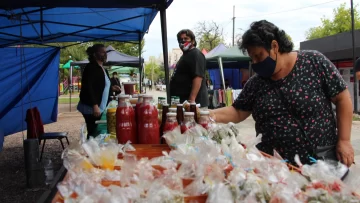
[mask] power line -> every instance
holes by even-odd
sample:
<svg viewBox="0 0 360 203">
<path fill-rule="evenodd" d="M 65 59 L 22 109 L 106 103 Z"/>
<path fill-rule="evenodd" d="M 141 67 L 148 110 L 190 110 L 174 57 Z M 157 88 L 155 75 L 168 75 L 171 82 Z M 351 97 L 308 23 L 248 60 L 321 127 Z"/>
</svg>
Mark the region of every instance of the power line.
<svg viewBox="0 0 360 203">
<path fill-rule="evenodd" d="M 259 17 L 263 16 L 274 15 L 278 14 L 283 13 L 294 11 L 300 10 L 308 8 L 315 7 L 317 6 L 326 4 L 339 1 L 344 1 L 342 0 L 332 0 L 334 1 L 322 2 L 324 3 L 315 4 L 303 7 L 295 8 L 293 9 L 280 11 L 272 13 L 268 13 L 257 15 L 251 16 L 247 16 L 235 17 L 238 19 L 248 18 Z"/>
</svg>

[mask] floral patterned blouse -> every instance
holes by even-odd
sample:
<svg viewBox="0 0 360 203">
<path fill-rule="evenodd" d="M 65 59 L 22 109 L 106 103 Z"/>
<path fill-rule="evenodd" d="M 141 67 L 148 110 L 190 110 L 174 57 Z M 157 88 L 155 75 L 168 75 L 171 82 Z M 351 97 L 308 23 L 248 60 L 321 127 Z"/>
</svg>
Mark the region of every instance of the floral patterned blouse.
<svg viewBox="0 0 360 203">
<path fill-rule="evenodd" d="M 335 66 L 323 55 L 319 52 L 315 51 L 299 51 L 295 65 L 291 72 L 283 79 L 276 81 L 270 79 L 266 79 L 256 75 L 249 79 L 241 93 L 232 106 L 239 110 L 250 111 L 256 123 L 255 126 L 257 135 L 262 134 L 262 142 L 256 146 L 261 150 L 272 155 L 275 149 L 285 159 L 293 164 L 296 153 L 300 156 L 302 163 L 310 163 L 309 156 L 314 157 L 314 149 L 318 146 L 327 146 L 336 144 L 338 138 L 337 134 L 336 119 L 333 113 L 330 99 L 336 96 L 347 88 L 346 83 Z M 296 121 L 300 121 L 300 127 Z"/>
</svg>

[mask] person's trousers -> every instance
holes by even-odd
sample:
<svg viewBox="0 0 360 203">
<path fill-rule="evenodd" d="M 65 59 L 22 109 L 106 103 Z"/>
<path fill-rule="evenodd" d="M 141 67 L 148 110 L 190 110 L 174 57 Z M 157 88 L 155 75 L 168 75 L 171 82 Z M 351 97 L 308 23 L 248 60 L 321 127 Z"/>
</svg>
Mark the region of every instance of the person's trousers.
<svg viewBox="0 0 360 203">
<path fill-rule="evenodd" d="M 100 117 L 96 117 L 92 114 L 83 114 L 83 118 L 84 117 L 87 128 L 88 134 L 87 138 L 89 139 L 90 136 L 94 136 L 93 137 L 97 136 L 96 133 L 97 123 L 96 125 L 95 121 L 100 120 Z"/>
</svg>

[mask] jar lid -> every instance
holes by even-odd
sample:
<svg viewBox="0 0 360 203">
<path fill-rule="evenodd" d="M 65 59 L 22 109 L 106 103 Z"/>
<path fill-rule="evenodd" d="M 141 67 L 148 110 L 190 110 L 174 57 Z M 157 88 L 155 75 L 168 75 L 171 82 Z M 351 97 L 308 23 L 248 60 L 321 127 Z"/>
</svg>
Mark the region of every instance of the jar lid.
<svg viewBox="0 0 360 203">
<path fill-rule="evenodd" d="M 208 111 L 200 111 L 200 115 L 209 115 L 211 113 Z"/>
<path fill-rule="evenodd" d="M 126 98 L 124 99 L 129 98 L 130 98 L 130 95 L 121 94 L 117 96 L 119 97 L 117 98 Z"/>
<path fill-rule="evenodd" d="M 177 104 L 177 107 L 183 107 L 183 104 Z"/>
<path fill-rule="evenodd" d="M 117 109 L 115 108 L 108 108 L 107 111 L 109 113 L 115 113 Z"/>
<path fill-rule="evenodd" d="M 136 82 L 123 82 L 124 85 L 136 85 L 138 83 Z"/>
<path fill-rule="evenodd" d="M 166 116 L 169 117 L 176 117 L 178 115 L 175 113 L 167 113 Z"/>
<path fill-rule="evenodd" d="M 176 112 L 178 110 L 175 108 L 169 108 L 169 111 L 172 112 Z"/>
<path fill-rule="evenodd" d="M 184 115 L 187 116 L 194 116 L 195 115 L 194 112 L 185 112 Z"/>
<path fill-rule="evenodd" d="M 166 104 L 162 104 L 162 106 L 169 106 L 169 104 L 165 103 Z"/>
<path fill-rule="evenodd" d="M 196 103 L 195 102 L 191 102 L 190 105 L 196 105 Z"/>
<path fill-rule="evenodd" d="M 152 100 L 153 96 L 151 95 L 143 95 L 143 98 L 151 98 Z"/>
<path fill-rule="evenodd" d="M 139 94 L 135 94 L 131 96 L 133 97 L 131 98 L 138 98 Z"/>
</svg>

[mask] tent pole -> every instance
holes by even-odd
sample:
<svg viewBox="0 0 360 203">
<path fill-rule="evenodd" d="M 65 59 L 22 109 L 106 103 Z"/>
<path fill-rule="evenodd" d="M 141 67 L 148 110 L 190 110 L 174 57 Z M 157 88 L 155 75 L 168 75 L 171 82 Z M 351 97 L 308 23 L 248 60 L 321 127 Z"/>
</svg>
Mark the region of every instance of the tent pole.
<svg viewBox="0 0 360 203">
<path fill-rule="evenodd" d="M 72 88 L 72 75 L 73 67 L 74 66 L 70 65 L 70 74 L 69 89 L 69 97 L 70 103 L 69 101 L 70 105 L 70 113 L 71 111 L 71 106 L 72 92 L 71 94 Z"/>
<path fill-rule="evenodd" d="M 142 59 L 141 61 L 142 57 L 141 52 L 142 52 L 141 47 L 141 33 L 139 33 L 139 72 L 140 76 L 139 81 L 140 85 L 139 83 L 140 89 L 140 93 L 142 93 Z"/>
<path fill-rule="evenodd" d="M 167 38 L 166 11 L 166 7 L 165 5 L 166 3 L 165 0 L 163 5 L 161 5 L 160 12 L 161 30 L 162 37 L 163 51 L 164 64 L 165 78 L 166 87 L 167 97 L 167 101 L 170 105 L 170 91 L 169 76 L 169 72 L 168 53 L 168 45 Z"/>
<path fill-rule="evenodd" d="M 226 89 L 225 84 L 224 74 L 223 67 L 222 58 L 220 57 L 219 56 L 218 61 L 220 69 L 221 77 L 222 82 L 224 91 L 225 101 L 227 101 Z M 226 105 L 226 102 L 225 103 Z"/>
<path fill-rule="evenodd" d="M 354 11 L 353 0 L 350 0 L 351 4 L 351 22 L 352 40 L 352 51 L 353 67 L 354 89 L 354 112 L 357 113 L 359 112 L 358 105 L 358 78 L 356 78 L 356 69 L 355 65 L 356 63 L 355 46 L 355 34 L 354 32 L 355 28 Z"/>
<path fill-rule="evenodd" d="M 40 11 L 40 35 L 41 35 L 40 39 L 43 43 L 43 22 L 44 24 L 43 19 L 43 9 L 41 6 Z"/>
</svg>

